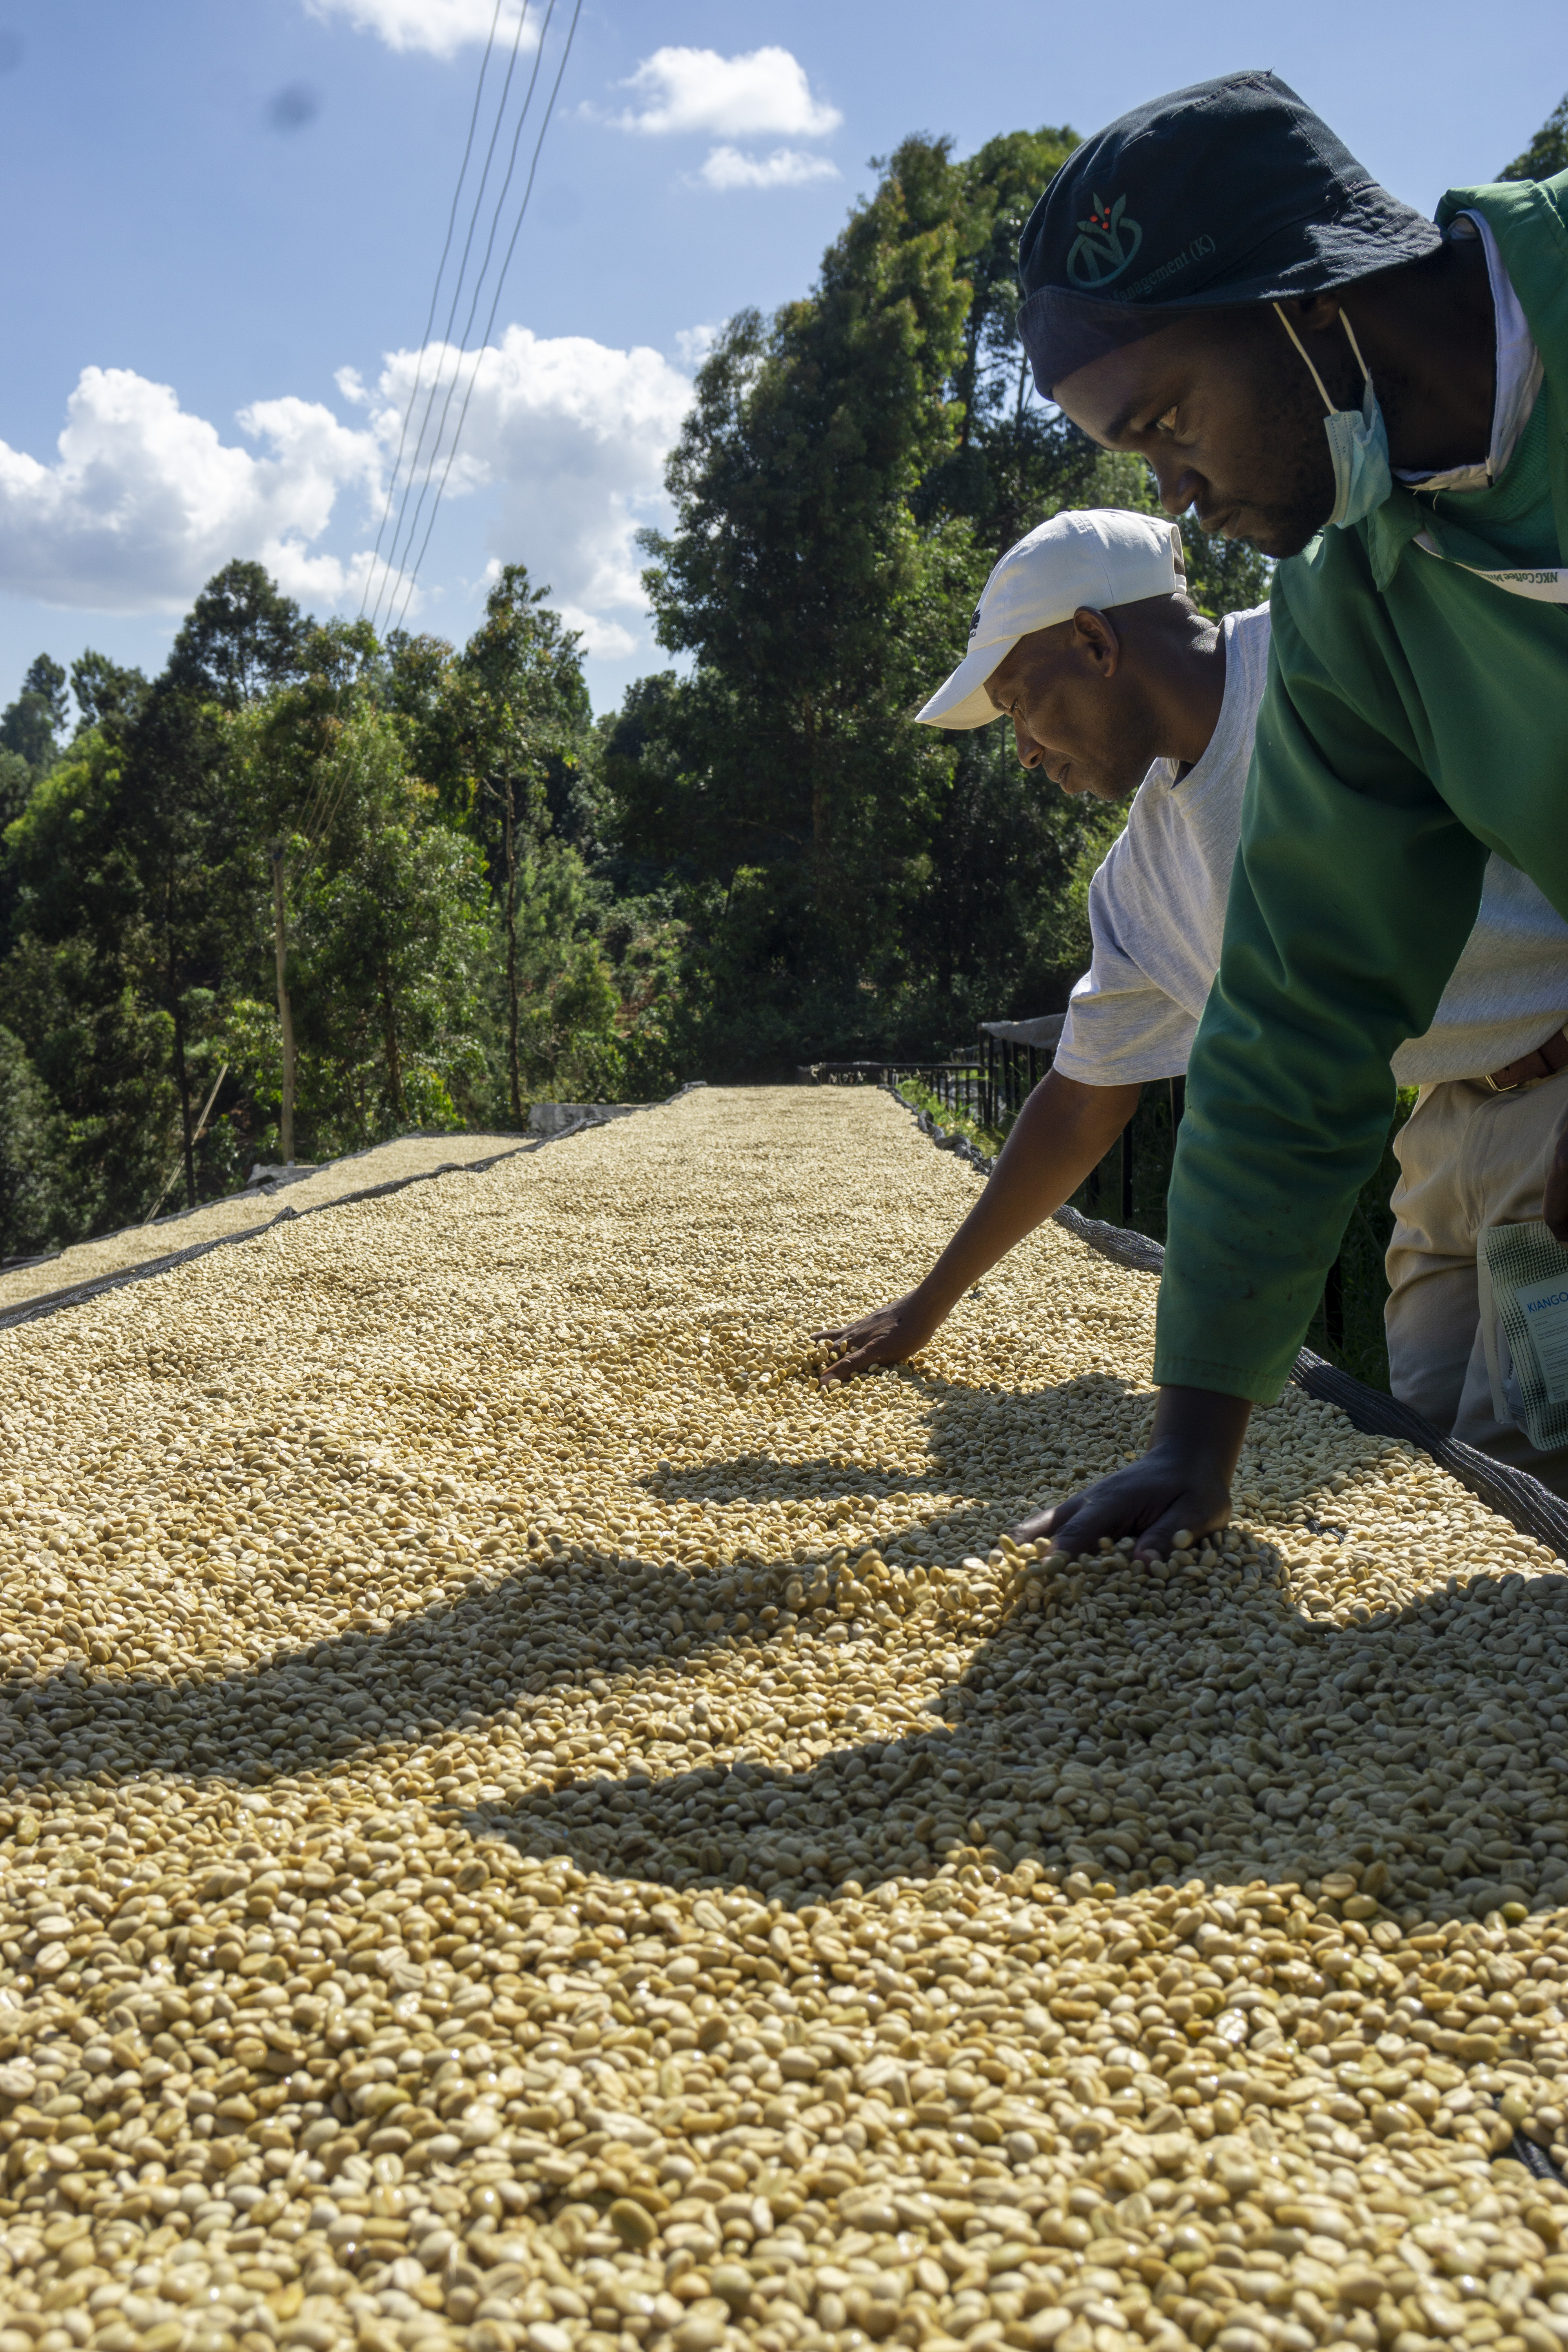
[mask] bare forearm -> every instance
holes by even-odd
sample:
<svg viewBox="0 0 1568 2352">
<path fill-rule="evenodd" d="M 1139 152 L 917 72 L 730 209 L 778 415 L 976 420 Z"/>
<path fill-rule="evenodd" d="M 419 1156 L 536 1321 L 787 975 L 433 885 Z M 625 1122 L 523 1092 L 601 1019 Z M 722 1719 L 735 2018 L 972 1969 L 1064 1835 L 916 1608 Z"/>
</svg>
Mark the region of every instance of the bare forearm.
<svg viewBox="0 0 1568 2352">
<path fill-rule="evenodd" d="M 984 1192 L 919 1287 L 919 1296 L 939 1317 L 946 1315 L 967 1290 L 1076 1191 L 1109 1150 L 1136 1108 L 1141 1089 L 1137 1085 L 1092 1088 L 1052 1071 L 1036 1087 L 1022 1109 Z"/>
<path fill-rule="evenodd" d="M 923 1347 L 963 1296 L 1012 1247 L 1056 1210 L 1099 1162 L 1131 1115 L 1141 1091 L 1137 1085 L 1094 1089 L 1052 1072 L 1031 1092 L 984 1192 L 929 1274 L 905 1296 L 848 1324 L 819 1330 L 813 1337 L 833 1350 L 820 1375 L 826 1387 L 880 1365 L 904 1360 Z"/>
</svg>

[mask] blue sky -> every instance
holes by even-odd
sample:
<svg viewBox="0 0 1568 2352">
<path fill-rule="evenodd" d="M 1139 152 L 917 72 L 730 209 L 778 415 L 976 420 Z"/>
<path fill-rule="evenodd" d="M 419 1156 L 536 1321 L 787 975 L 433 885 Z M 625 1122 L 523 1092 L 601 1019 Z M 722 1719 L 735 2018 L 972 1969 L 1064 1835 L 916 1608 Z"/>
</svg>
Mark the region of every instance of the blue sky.
<svg viewBox="0 0 1568 2352">
<path fill-rule="evenodd" d="M 0 441 L 0 701 L 39 649 L 68 662 L 88 644 L 155 669 L 195 591 L 229 554 L 262 555 L 311 609 L 355 611 L 401 410 L 411 388 L 493 0 L 0 0 L 0 196 L 5 211 Z M 1499 41 L 1459 5 L 1212 5 L 1199 13 L 1133 0 L 1114 12 L 1014 0 L 963 11 L 932 0 L 674 0 L 630 6 L 587 0 L 454 475 L 416 586 L 416 625 L 461 637 L 481 606 L 488 564 L 521 558 L 585 631 L 596 704 L 662 660 L 639 606 L 633 530 L 661 514 L 660 473 L 703 333 L 745 303 L 769 308 L 802 290 L 879 155 L 913 129 L 951 133 L 963 152 L 1001 130 L 1068 121 L 1085 133 L 1148 94 L 1247 64 L 1283 73 L 1397 194 L 1429 208 L 1447 185 L 1488 178 L 1523 145 L 1568 86 L 1568 25 L 1560 0 L 1516 0 Z M 542 65 L 548 79 L 572 0 L 559 0 Z M 546 0 L 533 0 L 519 57 L 524 73 Z"/>
</svg>

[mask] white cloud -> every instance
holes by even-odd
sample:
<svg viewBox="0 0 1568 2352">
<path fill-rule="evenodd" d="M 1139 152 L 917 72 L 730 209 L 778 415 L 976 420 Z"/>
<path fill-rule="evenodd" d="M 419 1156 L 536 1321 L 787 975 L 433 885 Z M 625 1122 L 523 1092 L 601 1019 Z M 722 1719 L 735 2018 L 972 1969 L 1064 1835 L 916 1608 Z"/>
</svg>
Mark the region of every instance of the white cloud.
<svg viewBox="0 0 1568 2352">
<path fill-rule="evenodd" d="M 781 148 L 762 158 L 750 156 L 727 143 L 712 150 L 696 176 L 705 184 L 717 190 L 795 186 L 840 176 L 837 166 L 826 157 L 810 155 L 795 149 Z"/>
<path fill-rule="evenodd" d="M 803 68 L 788 50 L 772 46 L 726 58 L 714 50 L 666 47 L 644 60 L 623 86 L 635 91 L 643 103 L 614 119 L 618 128 L 652 135 L 702 133 L 721 138 L 769 135 L 822 137 L 838 127 L 843 118 L 837 109 L 813 97 Z"/>
<path fill-rule="evenodd" d="M 652 349 L 612 350 L 584 337 L 542 338 L 513 325 L 480 362 L 448 493 L 489 488 L 497 495 L 497 515 L 488 532 L 492 551 L 508 560 L 521 560 L 585 635 L 603 634 L 591 651 L 629 651 L 616 612 L 639 619 L 646 607 L 633 534 L 663 510 L 662 467 L 691 398 L 689 379 Z M 377 428 L 391 454 L 416 369 L 425 383 L 449 372 L 456 354 L 441 347 L 390 358 L 373 397 Z"/>
<path fill-rule="evenodd" d="M 376 35 L 396 51 L 422 51 L 442 58 L 451 57 L 460 47 L 486 42 L 496 16 L 495 0 L 304 0 L 309 12 L 323 19 L 344 18 L 353 29 Z M 519 11 L 512 0 L 506 0 L 496 26 L 496 40 L 510 45 L 517 31 Z"/>
<path fill-rule="evenodd" d="M 335 599 L 348 593 L 352 570 L 337 559 L 309 550 L 327 529 L 340 488 L 377 479 L 382 457 L 374 432 L 345 427 L 322 405 L 291 398 L 258 403 L 237 420 L 265 454 L 224 444 L 213 425 L 181 409 L 174 391 L 127 370 L 88 367 L 70 397 L 56 464 L 47 465 L 0 442 L 0 584 L 53 604 L 125 612 L 178 609 L 216 568 L 238 552 L 264 561 L 289 592 Z"/>
<path fill-rule="evenodd" d="M 581 635 L 584 653 L 589 656 L 618 661 L 626 659 L 637 650 L 638 640 L 628 628 L 574 604 L 557 600 L 556 607 L 566 627 Z M 504 569 L 500 557 L 493 557 L 485 566 L 480 585 L 487 591 L 496 583 Z"/>
<path fill-rule="evenodd" d="M 678 331 L 674 340 L 677 351 L 684 365 L 695 371 L 715 347 L 723 332 L 725 321 L 701 323 L 695 327 Z"/>
<path fill-rule="evenodd" d="M 640 641 L 631 631 L 620 624 L 586 612 L 575 605 L 564 603 L 559 608 L 566 626 L 582 634 L 584 654 L 590 657 L 619 661 L 629 659 L 637 649 Z"/>
<path fill-rule="evenodd" d="M 403 414 L 416 372 L 423 384 L 449 380 L 459 354 L 441 346 L 392 355 L 373 388 L 344 370 L 338 389 L 359 415 L 347 425 L 322 404 L 290 397 L 253 404 L 237 420 L 253 448 L 225 440 L 214 424 L 183 411 L 174 390 L 125 370 L 84 369 L 52 464 L 0 444 L 0 586 L 58 606 L 126 613 L 180 612 L 214 572 L 236 555 L 261 560 L 288 592 L 318 609 L 360 601 Z M 689 379 L 654 350 L 616 351 L 584 338 L 544 339 L 515 325 L 481 358 L 447 498 L 487 495 L 489 548 L 499 560 L 521 560 L 584 635 L 588 651 L 616 660 L 637 651 L 646 608 L 634 532 L 664 512 L 663 465 L 690 399 Z M 437 595 L 442 533 L 438 527 L 423 585 Z"/>
</svg>

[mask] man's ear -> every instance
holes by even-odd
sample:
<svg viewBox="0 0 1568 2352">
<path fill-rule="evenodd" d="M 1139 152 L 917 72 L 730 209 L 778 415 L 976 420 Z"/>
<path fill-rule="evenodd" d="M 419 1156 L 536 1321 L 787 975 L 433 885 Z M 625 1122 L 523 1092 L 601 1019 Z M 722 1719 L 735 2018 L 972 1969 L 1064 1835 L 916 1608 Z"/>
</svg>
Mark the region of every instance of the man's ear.
<svg viewBox="0 0 1568 2352">
<path fill-rule="evenodd" d="M 1080 607 L 1075 613 L 1073 619 L 1075 640 L 1088 654 L 1103 678 L 1108 680 L 1114 676 L 1119 666 L 1121 644 L 1119 634 L 1106 614 L 1091 607 Z"/>
<path fill-rule="evenodd" d="M 1300 332 L 1324 332 L 1337 323 L 1342 308 L 1339 293 L 1327 291 L 1285 302 L 1279 307 L 1292 316 L 1292 321 Z"/>
</svg>

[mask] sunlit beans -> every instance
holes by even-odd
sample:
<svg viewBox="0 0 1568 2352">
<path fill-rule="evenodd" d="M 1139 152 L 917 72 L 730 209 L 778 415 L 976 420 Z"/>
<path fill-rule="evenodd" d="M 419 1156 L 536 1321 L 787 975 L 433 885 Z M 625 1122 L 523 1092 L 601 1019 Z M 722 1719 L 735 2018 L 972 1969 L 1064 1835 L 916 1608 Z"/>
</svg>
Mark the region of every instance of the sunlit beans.
<svg viewBox="0 0 1568 2352">
<path fill-rule="evenodd" d="M 1568 2158 L 1561 1761 L 1568 1724 L 1560 1568 L 1417 1456 L 1295 1393 L 1255 1423 L 1233 1530 L 1154 1568 L 1015 1551 L 1004 1530 L 1142 1444 L 1154 1288 L 1047 1228 L 986 1281 L 914 1366 L 823 1395 L 805 1334 L 907 1287 L 945 1237 L 976 1184 L 879 1094 L 710 1091 L 497 1168 L 303 1219 L 0 1338 L 0 2352 L 552 2352 L 912 2343 L 1302 2352 L 1320 2342 L 1553 2352 L 1568 2284 L 1563 2191 L 1502 2158 L 1514 2132 Z"/>
</svg>

